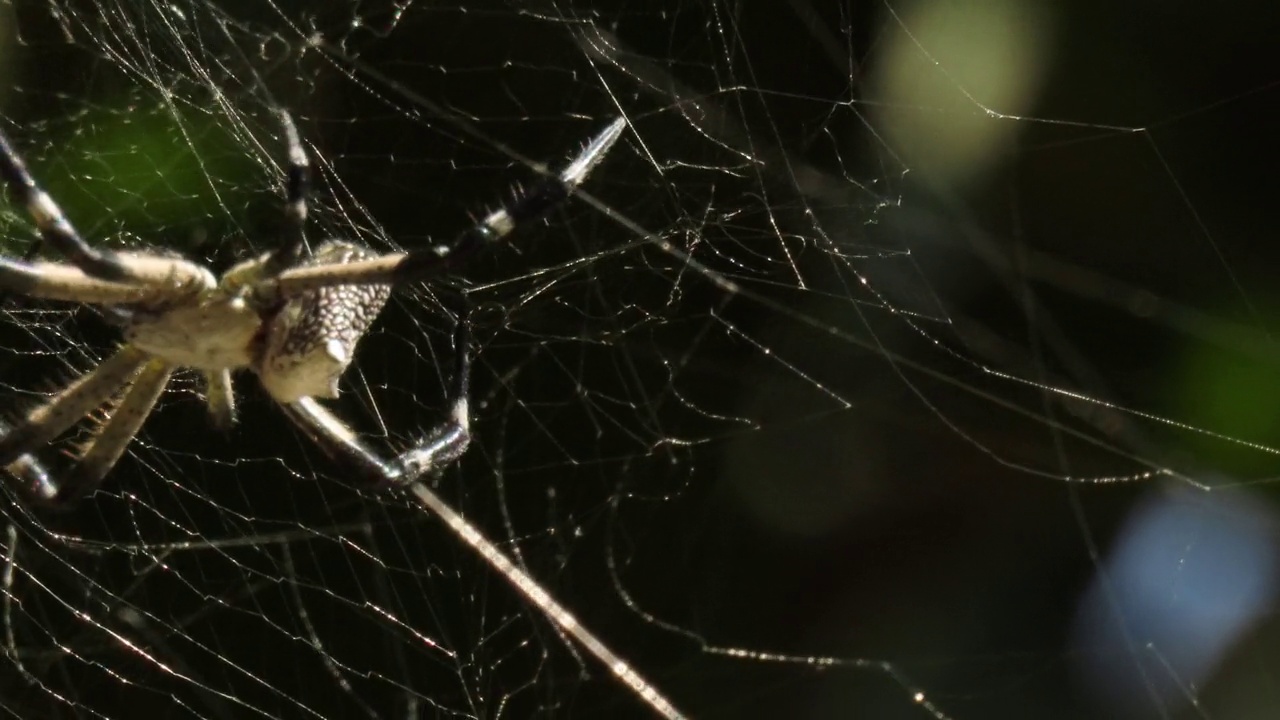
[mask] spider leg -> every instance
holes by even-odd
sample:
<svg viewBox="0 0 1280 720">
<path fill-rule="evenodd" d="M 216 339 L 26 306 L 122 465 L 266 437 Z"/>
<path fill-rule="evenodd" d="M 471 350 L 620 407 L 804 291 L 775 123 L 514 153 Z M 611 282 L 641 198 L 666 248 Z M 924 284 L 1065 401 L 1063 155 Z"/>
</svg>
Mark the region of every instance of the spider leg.
<svg viewBox="0 0 1280 720">
<path fill-rule="evenodd" d="M 375 259 L 354 261 L 340 265 L 317 265 L 292 268 L 259 283 L 259 292 L 266 296 L 291 297 L 316 288 L 338 285 L 404 284 L 441 274 L 486 246 L 504 238 L 525 224 L 543 217 L 570 196 L 602 160 L 621 135 L 626 126 L 625 118 L 619 118 L 588 142 L 582 151 L 558 174 L 547 176 L 530 188 L 517 192 L 511 200 L 448 243 L 406 253 L 388 254 Z"/>
<path fill-rule="evenodd" d="M 297 264 L 301 257 L 305 242 L 305 228 L 307 216 L 307 197 L 309 181 L 309 162 L 301 141 L 291 117 L 287 111 L 280 109 L 278 113 L 287 145 L 288 161 L 286 172 L 285 234 L 279 246 L 269 254 L 264 264 L 266 274 L 274 275 L 287 268 Z"/>
<path fill-rule="evenodd" d="M 0 470 L 0 474 L 10 475 L 11 484 L 25 502 L 36 504 L 46 504 L 54 501 L 57 494 L 57 486 L 51 474 L 33 454 L 25 453 Z M 0 435 L 8 432 L 9 426 L 0 420 Z M 16 479 L 16 484 L 11 482 Z"/>
<path fill-rule="evenodd" d="M 470 441 L 468 407 L 470 357 L 465 319 L 460 319 L 455 345 L 459 359 L 452 392 L 454 400 L 449 419 L 430 432 L 421 442 L 393 459 L 384 459 L 360 440 L 352 430 L 329 410 L 310 397 L 281 405 L 292 420 L 335 459 L 346 462 L 379 488 L 405 488 L 425 508 L 443 521 L 452 532 L 563 633 L 583 648 L 662 717 L 672 719 L 683 718 L 681 712 L 630 664 L 587 628 L 524 569 L 515 563 L 477 527 L 456 511 L 420 479 L 443 468 L 460 457 Z"/>
<path fill-rule="evenodd" d="M 90 304 L 124 304 L 135 303 L 145 298 L 148 293 L 146 287 L 101 279 L 87 274 L 77 267 L 55 263 L 38 262 L 32 263 L 0 257 L 0 287 L 7 291 L 38 298 Z"/>
<path fill-rule="evenodd" d="M 233 383 L 230 370 L 203 372 L 206 388 L 207 405 L 214 425 L 218 430 L 227 431 L 236 424 L 236 408 Z"/>
<path fill-rule="evenodd" d="M 124 253 L 118 253 L 114 258 L 128 268 L 131 278 L 124 282 L 104 279 L 88 274 L 80 268 L 66 263 L 38 261 L 32 262 L 0 257 L 0 289 L 38 298 L 107 306 L 170 301 L 178 297 L 214 287 L 218 281 L 206 268 L 184 259 Z"/>
<path fill-rule="evenodd" d="M 362 473 L 378 489 L 414 482 L 419 478 L 439 471 L 458 460 L 464 453 L 470 442 L 469 400 L 471 359 L 469 330 L 465 318 L 459 318 L 455 334 L 455 367 L 449 395 L 451 406 L 448 418 L 429 431 L 416 445 L 388 462 L 371 449 L 339 418 L 313 398 L 306 397 L 294 402 L 280 404 L 286 414 L 310 436 L 315 443 L 338 461 L 347 463 Z"/>
<path fill-rule="evenodd" d="M 350 429 L 328 410 L 312 399 L 308 398 L 284 406 L 289 416 L 331 453 L 339 454 L 354 467 L 384 486 L 406 487 L 421 505 L 443 521 L 457 537 L 476 553 L 565 635 L 572 639 L 606 667 L 663 718 L 683 718 L 678 709 L 632 666 L 583 625 L 535 579 L 513 561 L 478 528 L 454 509 L 424 483 L 418 481 L 422 476 L 440 468 L 443 461 L 455 451 L 466 447 L 465 428 L 453 421 L 443 426 L 454 428 L 449 431 L 432 433 L 423 443 L 392 460 L 384 460 L 359 440 Z M 461 443 L 448 444 L 450 438 L 463 437 Z"/>
<path fill-rule="evenodd" d="M 121 388 L 131 384 L 147 362 L 148 356 L 145 352 L 126 345 L 90 372 L 80 377 L 50 399 L 29 411 L 25 417 L 5 430 L 0 437 L 0 467 L 6 467 L 53 440 L 104 403 Z"/>
<path fill-rule="evenodd" d="M 80 300 L 89 304 L 127 302 L 136 301 L 141 295 L 140 289 L 130 285 L 97 279 L 86 275 L 77 268 L 70 266 L 59 267 L 52 264 L 35 264 L 0 256 L 0 287 L 5 291 L 39 298 L 70 301 Z"/>
<path fill-rule="evenodd" d="M 0 176 L 15 201 L 24 206 L 36 225 L 43 240 L 83 271 L 87 275 L 106 280 L 128 280 L 134 277 L 130 269 L 113 253 L 96 250 L 84 241 L 54 200 L 40 188 L 5 134 L 0 131 Z"/>
<path fill-rule="evenodd" d="M 53 502 L 60 504 L 72 502 L 92 493 L 118 461 L 149 415 L 166 387 L 175 367 L 159 359 L 147 362 L 119 403 L 85 449 L 76 468 L 62 486 L 58 488 Z"/>
</svg>

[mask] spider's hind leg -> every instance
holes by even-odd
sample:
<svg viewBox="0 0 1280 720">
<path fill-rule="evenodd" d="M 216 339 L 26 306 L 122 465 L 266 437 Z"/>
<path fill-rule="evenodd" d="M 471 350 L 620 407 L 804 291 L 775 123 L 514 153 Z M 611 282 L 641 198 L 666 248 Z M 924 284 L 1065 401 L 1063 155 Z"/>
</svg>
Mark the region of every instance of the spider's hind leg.
<svg viewBox="0 0 1280 720">
<path fill-rule="evenodd" d="M 441 471 L 461 458 L 471 442 L 469 406 L 471 360 L 470 345 L 471 341 L 468 313 L 457 316 L 454 335 L 455 365 L 449 393 L 449 410 L 446 418 L 432 428 L 412 447 L 389 459 L 385 459 L 363 442 L 350 427 L 314 398 L 305 397 L 295 402 L 281 404 L 288 417 L 330 456 L 360 472 L 367 483 L 378 489 L 386 489 L 411 485 L 423 477 Z"/>
<path fill-rule="evenodd" d="M 465 310 L 457 316 L 454 337 L 455 366 L 448 399 L 450 404 L 448 417 L 429 431 L 414 447 L 401 453 L 397 460 L 404 476 L 400 482 L 412 482 L 423 475 L 432 474 L 452 464 L 462 457 L 471 441 L 470 418 L 471 340 L 469 310 Z"/>
</svg>

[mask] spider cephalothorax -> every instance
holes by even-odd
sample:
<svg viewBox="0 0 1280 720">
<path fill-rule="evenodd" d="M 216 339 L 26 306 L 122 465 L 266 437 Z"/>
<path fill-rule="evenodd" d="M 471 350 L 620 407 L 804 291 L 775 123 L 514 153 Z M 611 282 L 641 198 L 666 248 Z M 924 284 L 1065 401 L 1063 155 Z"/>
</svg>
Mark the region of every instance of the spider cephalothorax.
<svg viewBox="0 0 1280 720">
<path fill-rule="evenodd" d="M 231 373 L 250 369 L 285 413 L 330 453 L 359 467 L 378 485 L 391 484 L 437 470 L 460 457 L 470 440 L 467 404 L 469 361 L 464 321 L 457 323 L 452 408 L 446 419 L 413 448 L 388 461 L 381 458 L 314 398 L 337 397 L 340 378 L 353 359 L 357 344 L 385 304 L 393 287 L 440 274 L 487 244 L 505 237 L 526 222 L 541 217 L 571 194 L 620 136 L 625 124 L 619 119 L 597 135 L 561 173 L 548 175 L 448 243 L 406 253 L 379 254 L 349 241 L 329 240 L 309 251 L 304 237 L 308 161 L 289 115 L 280 113 L 288 150 L 284 236 L 275 250 L 232 267 L 220 277 L 199 263 L 163 254 L 101 251 L 84 242 L 51 197 L 41 190 L 6 137 L 0 132 L 0 176 L 14 201 L 26 207 L 46 244 L 70 262 L 26 261 L 0 256 L 0 292 L 102 306 L 122 329 L 124 344 L 97 366 L 11 424 L 0 424 L 0 463 L 21 495 L 35 503 L 62 504 L 91 492 L 121 456 L 178 368 L 194 368 L 204 376 L 210 413 L 222 427 L 235 422 Z M 104 406 L 106 417 L 68 478 L 56 479 L 34 453 Z"/>
</svg>

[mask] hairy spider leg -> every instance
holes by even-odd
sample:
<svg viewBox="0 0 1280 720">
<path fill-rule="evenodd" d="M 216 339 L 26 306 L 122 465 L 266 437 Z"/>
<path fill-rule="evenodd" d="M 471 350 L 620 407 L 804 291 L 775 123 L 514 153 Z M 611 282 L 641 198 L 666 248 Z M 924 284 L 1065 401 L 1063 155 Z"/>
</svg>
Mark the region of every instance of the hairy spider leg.
<svg viewBox="0 0 1280 720">
<path fill-rule="evenodd" d="M 295 267 L 285 270 L 276 277 L 260 280 L 259 291 L 268 296 L 274 293 L 286 298 L 317 288 L 336 285 L 398 285 L 422 280 L 441 274 L 485 247 L 506 237 L 522 226 L 543 217 L 570 197 L 618 140 L 626 126 L 625 118 L 619 118 L 588 142 L 580 153 L 559 173 L 546 176 L 529 189 L 520 191 L 500 208 L 460 234 L 451 242 L 405 253 L 388 254 L 375 259 L 355 261 L 338 266 Z"/>
<path fill-rule="evenodd" d="M 136 284 L 106 280 L 86 274 L 76 266 L 48 262 L 17 260 L 0 255 L 0 290 L 37 298 L 97 305 L 110 305 L 135 303 L 146 299 L 151 292 L 151 288 Z"/>
<path fill-rule="evenodd" d="M 206 401 L 209 414 L 216 429 L 222 432 L 228 432 L 237 422 L 238 415 L 231 371 L 227 369 L 206 371 L 201 372 L 206 389 Z"/>
<path fill-rule="evenodd" d="M 465 312 L 457 316 L 453 341 L 455 361 L 448 398 L 450 408 L 448 417 L 427 432 L 415 445 L 392 460 L 384 460 L 358 437 L 354 431 L 312 397 L 280 405 L 289 417 L 304 430 L 315 443 L 333 459 L 359 472 L 378 490 L 412 482 L 424 475 L 435 473 L 459 459 L 465 452 L 471 440 L 469 408 L 471 361 L 469 324 Z"/>
<path fill-rule="evenodd" d="M 42 504 L 53 501 L 57 493 L 57 485 L 51 473 L 33 453 L 23 453 L 7 465 L 0 469 L 0 474 L 7 473 L 12 479 L 17 481 L 15 488 L 24 500 Z M 9 431 L 9 425 L 0 419 L 0 436 Z"/>
<path fill-rule="evenodd" d="M 474 525 L 420 480 L 449 466 L 462 456 L 470 441 L 468 397 L 471 363 L 468 319 L 464 313 L 458 316 L 454 339 L 456 363 L 450 395 L 449 417 L 426 433 L 418 443 L 391 459 L 385 459 L 366 444 L 336 415 L 311 397 L 281 405 L 290 419 L 335 461 L 348 465 L 376 489 L 405 488 L 422 505 L 444 522 L 456 536 L 475 552 L 562 632 L 587 651 L 624 684 L 632 689 L 661 717 L 677 720 L 684 714 L 634 667 L 611 649 L 550 594 L 540 583 L 510 559 Z"/>
<path fill-rule="evenodd" d="M 131 384 L 146 363 L 148 356 L 145 352 L 126 345 L 88 373 L 78 377 L 49 400 L 33 408 L 0 437 L 0 467 L 7 466 L 30 448 L 41 447 L 55 439 L 101 405 L 119 389 Z"/>
<path fill-rule="evenodd" d="M 0 426 L 0 467 L 7 468 L 15 463 L 23 463 L 31 448 L 39 448 L 51 442 L 105 403 L 120 390 L 125 389 L 132 395 L 131 389 L 148 364 L 148 354 L 126 345 L 88 373 L 74 380 L 48 401 L 33 408 L 15 424 Z M 15 472 L 26 483 L 18 488 L 26 499 L 45 504 L 61 503 L 63 490 L 45 473 L 42 479 L 28 471 L 26 477 Z M 103 436 L 118 419 L 113 414 L 102 428 L 92 445 L 98 445 Z M 32 479 L 40 480 L 33 485 Z"/>
<path fill-rule="evenodd" d="M 24 206 L 36 225 L 44 241 L 89 276 L 106 280 L 130 280 L 135 278 L 133 272 L 114 253 L 96 250 L 85 242 L 54 200 L 40 188 L 5 134 L 0 130 L 0 178 L 6 185 L 14 201 Z"/>
<path fill-rule="evenodd" d="M 264 265 L 265 274 L 273 276 L 298 263 L 301 259 L 305 244 L 305 228 L 308 214 L 307 199 L 309 188 L 309 160 L 290 114 L 282 108 L 276 111 L 281 123 L 286 145 L 288 161 L 286 168 L 286 195 L 284 211 L 285 225 L 283 239 L 269 255 Z"/>
<path fill-rule="evenodd" d="M 52 504 L 67 505 L 92 493 L 102 482 L 124 453 L 147 419 L 158 402 L 176 367 L 158 359 L 151 359 L 143 367 L 115 406 L 111 408 L 105 421 L 97 430 L 87 445 L 81 449 L 79 461 L 66 479 L 58 485 Z"/>
</svg>

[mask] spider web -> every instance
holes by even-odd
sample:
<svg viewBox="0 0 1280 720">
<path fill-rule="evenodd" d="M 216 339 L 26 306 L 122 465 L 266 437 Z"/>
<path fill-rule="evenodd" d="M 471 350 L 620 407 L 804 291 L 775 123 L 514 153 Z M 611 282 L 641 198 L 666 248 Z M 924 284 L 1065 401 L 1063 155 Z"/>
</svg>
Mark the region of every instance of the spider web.
<svg viewBox="0 0 1280 720">
<path fill-rule="evenodd" d="M 220 269 L 273 246 L 283 190 L 276 106 L 294 114 L 315 169 L 309 238 L 346 237 L 386 252 L 448 240 L 534 173 L 529 163 L 559 164 L 619 114 L 628 133 L 567 207 L 446 279 L 400 291 L 362 346 L 335 408 L 379 450 L 407 447 L 443 412 L 450 329 L 441 288 L 465 288 L 476 309 L 475 444 L 433 487 L 688 714 L 699 717 L 1269 717 L 1275 691 L 1276 523 L 1275 222 L 1267 207 L 1277 86 L 1268 51 L 1278 11 L 1241 3 L 1203 16 L 1165 3 L 632 3 L 507 1 L 503 3 L 0 2 L 0 123 L 85 237 L 106 245 L 182 252 Z M 0 706 L 15 717 L 645 717 L 642 700 L 564 638 L 433 517 L 404 497 L 371 493 L 309 445 L 248 377 L 240 378 L 241 424 L 227 436 L 210 429 L 197 378 L 183 373 L 99 493 L 68 513 L 35 512 L 4 496 L 0 587 Z M 101 359 L 118 336 L 97 312 L 6 296 L 0 333 L 0 392 L 14 414 Z M 12 256 L 37 250 L 29 219 L 8 204 L 0 210 L 0 250 Z M 76 434 L 47 454 L 74 453 Z"/>
</svg>

